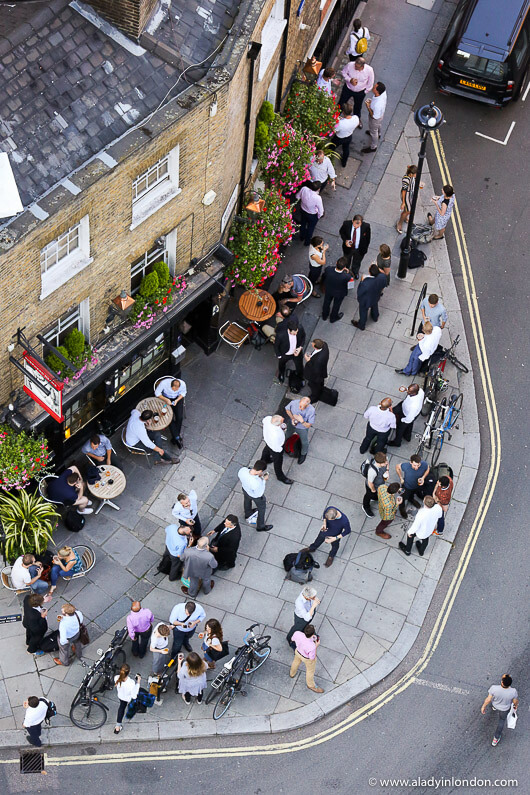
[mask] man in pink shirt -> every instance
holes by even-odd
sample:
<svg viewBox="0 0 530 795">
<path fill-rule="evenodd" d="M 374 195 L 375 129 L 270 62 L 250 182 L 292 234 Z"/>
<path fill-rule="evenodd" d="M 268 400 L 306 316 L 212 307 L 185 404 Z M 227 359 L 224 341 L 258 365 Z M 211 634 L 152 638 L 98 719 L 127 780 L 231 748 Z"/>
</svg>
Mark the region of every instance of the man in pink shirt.
<svg viewBox="0 0 530 795">
<path fill-rule="evenodd" d="M 361 113 L 366 93 L 372 90 L 374 83 L 374 71 L 372 67 L 366 64 L 365 59 L 361 57 L 354 61 L 347 64 L 342 71 L 345 82 L 343 86 L 339 102 L 341 107 L 352 98 L 354 105 L 353 112 L 359 119 L 359 128 L 362 128 Z"/>
<path fill-rule="evenodd" d="M 314 676 L 316 664 L 316 657 L 317 649 L 320 643 L 320 639 L 315 633 L 315 627 L 311 624 L 307 624 L 303 631 L 296 631 L 292 636 L 292 640 L 296 646 L 294 658 L 290 670 L 290 677 L 294 678 L 298 670 L 301 663 L 304 662 L 306 669 L 306 683 L 308 688 L 317 693 L 323 693 L 323 689 L 316 686 Z"/>
<path fill-rule="evenodd" d="M 308 181 L 296 195 L 300 202 L 301 221 L 300 228 L 300 239 L 304 241 L 304 246 L 309 246 L 317 223 L 324 213 L 322 200 L 319 194 L 321 183 L 317 181 L 312 182 Z"/>
</svg>

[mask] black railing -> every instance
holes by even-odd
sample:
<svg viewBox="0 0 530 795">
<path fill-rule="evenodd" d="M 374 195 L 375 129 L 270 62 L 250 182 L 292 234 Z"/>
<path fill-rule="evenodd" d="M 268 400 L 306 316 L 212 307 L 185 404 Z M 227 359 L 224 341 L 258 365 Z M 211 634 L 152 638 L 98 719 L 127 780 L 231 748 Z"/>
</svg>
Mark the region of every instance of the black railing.
<svg viewBox="0 0 530 795">
<path fill-rule="evenodd" d="M 328 66 L 336 48 L 353 18 L 355 10 L 359 4 L 360 0 L 337 0 L 336 4 L 319 41 L 317 45 L 314 53 L 318 60 L 322 62 L 324 68 Z"/>
<path fill-rule="evenodd" d="M 427 290 L 427 283 L 424 283 L 417 302 L 414 314 L 411 331 L 412 338 L 415 334 L 415 329 L 418 312 L 422 301 L 423 301 L 426 296 Z"/>
</svg>

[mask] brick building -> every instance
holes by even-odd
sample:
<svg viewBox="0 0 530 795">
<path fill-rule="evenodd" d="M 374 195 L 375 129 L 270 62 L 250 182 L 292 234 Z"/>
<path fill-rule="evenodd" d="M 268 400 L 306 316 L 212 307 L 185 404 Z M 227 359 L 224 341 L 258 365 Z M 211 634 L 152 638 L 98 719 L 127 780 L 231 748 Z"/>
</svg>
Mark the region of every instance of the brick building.
<svg viewBox="0 0 530 795">
<path fill-rule="evenodd" d="M 0 298 L 0 406 L 17 397 L 15 425 L 45 431 L 60 458 L 100 426 L 109 431 L 121 424 L 158 375 L 179 371 L 175 349 L 194 340 L 208 353 L 217 345 L 222 272 L 228 252 L 222 246 L 231 218 L 252 178 L 252 159 L 255 119 L 265 97 L 279 108 L 293 75 L 308 56 L 320 52 L 329 57 L 337 35 L 351 19 L 357 0 L 219 0 L 199 5 L 182 0 L 93 0 L 91 4 L 54 0 L 13 6 L 1 3 L 0 57 L 1 73 L 0 151 L 7 153 L 24 210 L 13 217 L 0 219 L 0 263 L 3 282 Z M 63 387 L 63 422 L 57 422 L 21 391 L 23 375 L 10 358 L 21 362 L 23 348 L 12 337 L 21 328 L 37 355 L 44 354 L 41 336 L 56 348 L 71 328 L 79 328 L 97 352 L 97 363 Z M 173 275 L 187 274 L 187 289 L 149 329 L 136 329 L 112 307 L 122 290 L 134 297 L 143 275 L 157 262 L 164 259 Z"/>
</svg>

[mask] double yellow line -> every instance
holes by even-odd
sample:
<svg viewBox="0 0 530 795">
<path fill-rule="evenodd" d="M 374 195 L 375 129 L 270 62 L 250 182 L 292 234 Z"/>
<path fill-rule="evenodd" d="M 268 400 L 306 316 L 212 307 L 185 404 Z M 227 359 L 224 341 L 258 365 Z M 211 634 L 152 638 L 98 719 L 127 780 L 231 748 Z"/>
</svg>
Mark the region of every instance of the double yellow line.
<svg viewBox="0 0 530 795">
<path fill-rule="evenodd" d="M 501 452 L 499 422 L 476 294 L 473 274 L 458 204 L 454 202 L 453 225 L 463 276 L 465 295 L 470 318 L 481 383 L 485 399 L 491 447 L 491 460 L 486 483 L 474 521 L 446 595 L 422 655 L 409 671 L 383 693 L 332 727 L 306 738 L 289 742 L 249 746 L 236 746 L 217 749 L 172 749 L 167 751 L 139 752 L 124 752 L 91 756 L 46 757 L 47 766 L 64 766 L 110 764 L 138 761 L 158 761 L 231 757 L 262 756 L 293 753 L 325 743 L 346 731 L 376 712 L 411 685 L 427 666 L 439 643 L 483 525 L 491 502 L 499 473 Z M 431 133 L 435 154 L 443 182 L 452 184 L 439 131 Z M 5 760 L 14 763 L 19 760 Z"/>
</svg>

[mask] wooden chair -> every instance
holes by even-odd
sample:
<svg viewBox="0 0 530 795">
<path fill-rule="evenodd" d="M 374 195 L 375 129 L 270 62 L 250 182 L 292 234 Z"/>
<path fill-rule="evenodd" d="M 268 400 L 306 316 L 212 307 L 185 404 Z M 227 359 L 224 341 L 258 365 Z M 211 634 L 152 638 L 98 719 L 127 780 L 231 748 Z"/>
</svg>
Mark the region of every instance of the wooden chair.
<svg viewBox="0 0 530 795">
<path fill-rule="evenodd" d="M 24 594 L 31 593 L 32 588 L 31 590 L 30 586 L 20 589 L 15 588 L 12 583 L 11 576 L 12 566 L 7 565 L 1 571 L 1 579 L 3 587 L 15 594 L 15 598 Z M 9 603 L 10 606 L 14 600 L 13 598 Z"/>
<path fill-rule="evenodd" d="M 235 322 L 227 321 L 219 330 L 219 335 L 221 339 L 234 349 L 234 355 L 232 358 L 232 362 L 235 358 L 238 351 L 245 343 L 250 338 L 247 330 Z"/>
<path fill-rule="evenodd" d="M 152 466 L 152 461 L 151 461 L 153 453 L 148 453 L 145 449 L 128 445 L 125 440 L 126 432 L 127 429 L 125 425 L 122 430 L 121 437 L 122 444 L 123 444 L 127 451 L 134 455 L 142 455 L 146 458 L 149 468 L 153 467 Z"/>
</svg>

